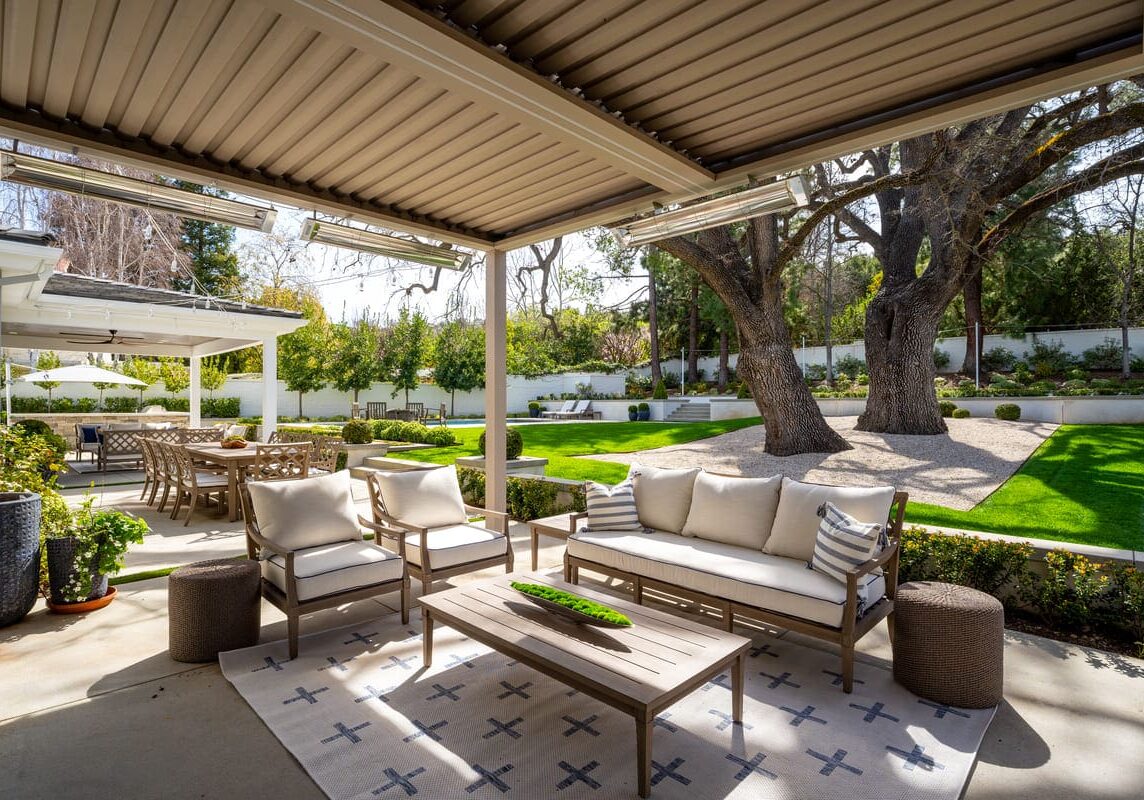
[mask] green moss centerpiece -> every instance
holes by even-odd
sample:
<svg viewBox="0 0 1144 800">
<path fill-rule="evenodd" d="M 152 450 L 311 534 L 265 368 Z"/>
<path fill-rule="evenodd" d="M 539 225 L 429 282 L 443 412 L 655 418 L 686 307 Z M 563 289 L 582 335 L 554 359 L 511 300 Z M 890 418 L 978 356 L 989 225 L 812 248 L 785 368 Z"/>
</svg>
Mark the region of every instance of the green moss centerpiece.
<svg viewBox="0 0 1144 800">
<path fill-rule="evenodd" d="M 510 586 L 540 607 L 563 615 L 583 624 L 611 627 L 631 627 L 633 623 L 624 615 L 608 607 L 574 594 L 543 585 L 515 582 L 510 582 Z"/>
</svg>

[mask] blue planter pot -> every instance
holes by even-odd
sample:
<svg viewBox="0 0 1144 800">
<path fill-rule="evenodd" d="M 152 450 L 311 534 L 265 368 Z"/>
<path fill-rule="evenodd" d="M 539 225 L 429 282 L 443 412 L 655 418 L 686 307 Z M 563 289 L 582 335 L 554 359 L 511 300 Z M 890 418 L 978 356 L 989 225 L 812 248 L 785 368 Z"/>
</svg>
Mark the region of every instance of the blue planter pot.
<svg viewBox="0 0 1144 800">
<path fill-rule="evenodd" d="M 649 421 L 651 417 L 650 409 L 646 411 L 638 411 L 638 421 Z"/>
<path fill-rule="evenodd" d="M 628 417 L 629 421 L 638 421 L 638 412 L 628 412 Z"/>
</svg>

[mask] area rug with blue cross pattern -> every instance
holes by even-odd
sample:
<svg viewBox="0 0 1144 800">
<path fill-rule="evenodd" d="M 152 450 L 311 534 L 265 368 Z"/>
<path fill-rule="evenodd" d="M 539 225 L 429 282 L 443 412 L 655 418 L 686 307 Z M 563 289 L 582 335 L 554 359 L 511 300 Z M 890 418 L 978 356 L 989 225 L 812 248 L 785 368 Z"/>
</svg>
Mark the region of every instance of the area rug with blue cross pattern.
<svg viewBox="0 0 1144 800">
<path fill-rule="evenodd" d="M 225 676 L 327 795 L 336 800 L 389 800 L 393 798 L 637 798 L 634 719 L 439 624 L 435 629 L 433 667 L 423 670 L 419 621 L 403 626 L 396 614 L 374 621 L 301 638 L 299 658 L 289 661 L 284 640 L 226 653 L 219 658 Z M 652 797 L 668 800 L 798 798 L 957 800 L 996 709 L 964 710 L 920 699 L 894 682 L 888 667 L 858 662 L 853 694 L 841 692 L 838 654 L 759 634 L 748 652 L 742 725 L 732 723 L 730 674 L 720 675 L 657 716 L 653 736 Z"/>
</svg>

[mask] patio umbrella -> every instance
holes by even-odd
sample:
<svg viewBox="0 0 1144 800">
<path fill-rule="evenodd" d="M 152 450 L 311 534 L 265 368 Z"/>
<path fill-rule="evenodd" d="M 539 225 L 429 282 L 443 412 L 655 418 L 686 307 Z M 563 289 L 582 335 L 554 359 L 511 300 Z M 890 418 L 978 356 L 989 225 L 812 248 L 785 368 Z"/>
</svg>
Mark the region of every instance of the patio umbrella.
<svg viewBox="0 0 1144 800">
<path fill-rule="evenodd" d="M 137 379 L 91 365 L 84 364 L 56 368 L 51 370 L 31 372 L 19 379 L 26 382 L 65 382 L 90 383 L 99 382 L 143 386 L 148 385 Z"/>
</svg>

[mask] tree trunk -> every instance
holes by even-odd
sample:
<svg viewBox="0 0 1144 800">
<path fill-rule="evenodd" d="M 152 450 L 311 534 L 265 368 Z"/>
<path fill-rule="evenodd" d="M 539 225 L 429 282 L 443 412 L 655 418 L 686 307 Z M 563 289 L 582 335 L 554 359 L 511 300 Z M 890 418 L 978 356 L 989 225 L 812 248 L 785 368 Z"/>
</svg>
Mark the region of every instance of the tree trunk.
<svg viewBox="0 0 1144 800">
<path fill-rule="evenodd" d="M 698 373 L 698 353 L 699 299 L 700 286 L 698 273 L 696 273 L 690 290 L 689 305 L 688 340 L 687 383 L 695 383 L 699 380 Z"/>
<path fill-rule="evenodd" d="M 718 383 L 718 391 L 721 393 L 726 390 L 729 377 L 729 371 L 728 367 L 729 357 L 729 334 L 725 331 L 720 331 L 720 338 L 719 360 Z"/>
<path fill-rule="evenodd" d="M 983 275 L 980 271 L 964 285 L 963 296 L 965 309 L 966 333 L 966 346 L 962 369 L 963 374 L 971 377 L 975 376 L 983 351 L 982 343 L 978 334 L 984 335 L 984 327 L 982 309 L 982 289 Z"/>
<path fill-rule="evenodd" d="M 303 417 L 303 392 L 299 390 L 298 395 L 298 415 L 300 421 Z"/>
<path fill-rule="evenodd" d="M 867 369 L 870 378 L 866 409 L 858 419 L 857 429 L 870 432 L 927 435 L 945 433 L 947 429 L 938 406 L 933 380 L 936 372 L 932 356 L 937 324 L 936 314 L 940 314 L 944 305 L 920 298 L 916 285 L 893 293 L 881 291 L 872 299 L 867 309 L 865 332 Z"/>
<path fill-rule="evenodd" d="M 740 350 L 737 369 L 740 378 L 748 383 L 757 407 L 764 418 L 765 434 L 764 451 L 772 455 L 784 456 L 810 452 L 832 453 L 851 449 L 850 445 L 828 425 L 801 375 L 800 369 L 789 344 L 761 341 L 747 328 L 739 327 Z"/>
<path fill-rule="evenodd" d="M 455 417 L 455 389 L 450 391 L 450 416 Z"/>
<path fill-rule="evenodd" d="M 649 310 L 648 314 L 650 349 L 651 378 L 654 386 L 663 378 L 661 364 L 660 348 L 658 334 L 657 307 L 657 296 L 654 271 L 649 264 L 648 271 Z"/>
<path fill-rule="evenodd" d="M 832 283 L 834 234 L 830 233 L 827 239 L 826 262 L 824 276 L 824 297 L 823 301 L 824 335 L 826 366 L 826 378 L 828 383 L 833 385 L 833 340 L 832 336 L 833 304 L 833 292 Z"/>
</svg>

